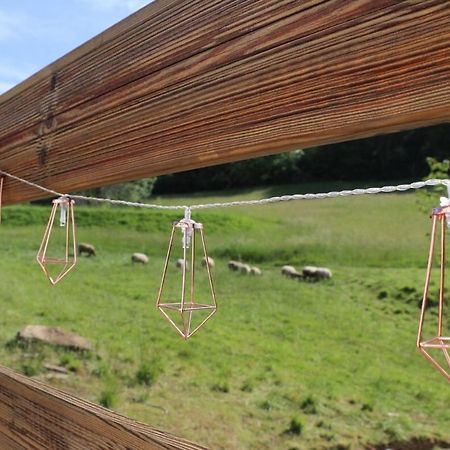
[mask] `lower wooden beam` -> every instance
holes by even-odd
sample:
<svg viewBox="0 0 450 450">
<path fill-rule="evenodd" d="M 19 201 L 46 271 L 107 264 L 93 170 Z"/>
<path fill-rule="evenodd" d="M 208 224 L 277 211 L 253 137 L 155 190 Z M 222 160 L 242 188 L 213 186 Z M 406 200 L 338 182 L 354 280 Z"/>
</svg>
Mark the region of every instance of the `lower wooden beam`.
<svg viewBox="0 0 450 450">
<path fill-rule="evenodd" d="M 107 450 L 113 449 L 122 450 L 204 450 L 207 448 L 189 442 L 117 414 L 111 411 L 35 380 L 18 374 L 8 368 L 0 367 L 0 450 L 88 450 L 92 449 Z"/>
</svg>

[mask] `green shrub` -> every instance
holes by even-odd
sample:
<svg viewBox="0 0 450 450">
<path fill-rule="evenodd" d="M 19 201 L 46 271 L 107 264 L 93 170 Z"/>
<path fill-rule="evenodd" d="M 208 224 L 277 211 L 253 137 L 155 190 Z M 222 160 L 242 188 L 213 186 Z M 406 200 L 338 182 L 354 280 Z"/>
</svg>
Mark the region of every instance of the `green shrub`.
<svg viewBox="0 0 450 450">
<path fill-rule="evenodd" d="M 373 405 L 369 403 L 363 403 L 361 407 L 361 409 L 362 411 L 373 412 Z"/>
<path fill-rule="evenodd" d="M 228 382 L 226 381 L 222 381 L 215 383 L 211 386 L 211 390 L 216 392 L 229 393 L 230 391 L 230 387 Z"/>
<path fill-rule="evenodd" d="M 109 368 L 107 364 L 104 362 L 100 362 L 98 366 L 94 367 L 91 371 L 91 375 L 100 378 L 107 376 L 109 372 Z"/>
<path fill-rule="evenodd" d="M 305 427 L 304 422 L 302 418 L 298 416 L 294 416 L 291 420 L 289 427 L 286 431 L 291 434 L 300 435 L 303 433 Z"/>
<path fill-rule="evenodd" d="M 103 389 L 100 394 L 99 403 L 102 406 L 109 409 L 113 408 L 117 403 L 117 394 L 118 396 L 117 387 L 117 383 L 114 378 L 110 377 L 106 381 Z"/>
<path fill-rule="evenodd" d="M 317 403 L 315 399 L 311 396 L 308 396 L 301 404 L 301 409 L 307 414 L 317 414 Z"/>
<path fill-rule="evenodd" d="M 72 354 L 64 353 L 60 358 L 60 365 L 64 366 L 65 367 L 70 371 L 76 373 L 80 371 L 81 365 L 81 361 L 74 357 Z"/>
<path fill-rule="evenodd" d="M 154 384 L 157 378 L 159 370 L 158 366 L 154 361 L 153 363 L 143 362 L 139 366 L 135 376 L 136 382 L 141 385 L 150 386 Z"/>
<path fill-rule="evenodd" d="M 253 392 L 254 388 L 252 381 L 248 380 L 244 382 L 241 388 L 241 391 L 246 392 Z"/>
<path fill-rule="evenodd" d="M 265 401 L 260 402 L 258 406 L 262 409 L 268 411 L 273 409 L 273 407 L 272 403 L 268 400 L 263 400 Z"/>
<path fill-rule="evenodd" d="M 41 369 L 40 364 L 31 363 L 27 363 L 22 365 L 22 370 L 23 374 L 29 377 L 31 377 L 35 376 L 40 373 Z"/>
</svg>

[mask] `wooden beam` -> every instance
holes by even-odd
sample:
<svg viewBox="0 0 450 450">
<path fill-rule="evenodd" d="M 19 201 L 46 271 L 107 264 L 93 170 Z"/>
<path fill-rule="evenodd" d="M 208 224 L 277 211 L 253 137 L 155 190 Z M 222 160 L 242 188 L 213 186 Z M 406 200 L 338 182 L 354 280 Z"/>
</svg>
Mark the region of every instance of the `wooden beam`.
<svg viewBox="0 0 450 450">
<path fill-rule="evenodd" d="M 0 168 L 61 192 L 73 192 L 80 189 L 201 167 L 290 150 L 450 121 L 450 3 L 439 0 L 304 0 L 159 0 L 131 16 L 35 75 L 0 98 Z M 44 193 L 6 179 L 4 198 L 5 204 L 43 197 Z"/>
<path fill-rule="evenodd" d="M 172 436 L 168 434 L 119 415 L 99 406 L 80 399 L 32 379 L 17 374 L 9 369 L 0 367 L 0 448 L 6 450 L 86 450 L 90 449 L 157 450 L 205 450 L 206 448 Z"/>
</svg>

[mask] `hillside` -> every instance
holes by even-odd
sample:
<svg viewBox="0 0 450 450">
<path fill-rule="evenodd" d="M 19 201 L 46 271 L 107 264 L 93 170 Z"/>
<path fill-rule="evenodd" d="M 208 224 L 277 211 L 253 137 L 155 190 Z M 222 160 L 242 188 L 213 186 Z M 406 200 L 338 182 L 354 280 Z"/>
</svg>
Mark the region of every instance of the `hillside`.
<svg viewBox="0 0 450 450">
<path fill-rule="evenodd" d="M 171 225 L 178 214 L 144 210 L 81 207 L 76 210 L 79 241 L 93 243 L 99 252 L 97 258 L 81 258 L 77 267 L 58 287 L 52 289 L 34 260 L 50 209 L 46 207 L 21 206 L 4 208 L 0 236 L 0 342 L 1 363 L 32 376 L 47 379 L 44 363 L 63 365 L 70 369 L 68 377 L 49 379 L 51 383 L 137 419 L 217 449 L 359 449 L 363 446 L 422 438 L 426 441 L 450 441 L 449 385 L 416 351 L 415 342 L 421 293 L 424 280 L 430 221 L 414 194 L 392 194 L 208 211 L 193 215 L 194 219 L 204 223 L 209 252 L 216 260 L 214 275 L 220 312 L 189 342 L 183 342 L 154 308 Z M 22 347 L 13 343 L 16 332 L 26 324 L 56 325 L 80 334 L 95 342 L 94 354 L 86 355 L 40 346 Z M 259 197 L 289 191 L 327 190 L 333 187 L 306 185 L 186 197 L 166 197 L 157 201 L 180 204 Z M 279 267 L 288 263 L 301 268 L 304 264 L 325 265 L 333 271 L 333 279 L 315 284 L 282 278 Z M 258 265 L 263 271 L 263 277 L 251 277 L 229 272 L 226 265 L 229 257 Z M 129 255 L 136 250 L 150 255 L 149 266 L 132 266 Z"/>
</svg>

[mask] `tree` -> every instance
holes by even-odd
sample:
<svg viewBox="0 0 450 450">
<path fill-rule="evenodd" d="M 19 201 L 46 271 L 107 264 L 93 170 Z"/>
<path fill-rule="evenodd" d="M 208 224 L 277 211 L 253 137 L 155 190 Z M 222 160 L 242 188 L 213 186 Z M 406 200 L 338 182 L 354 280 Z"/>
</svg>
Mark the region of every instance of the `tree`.
<svg viewBox="0 0 450 450">
<path fill-rule="evenodd" d="M 156 178 L 145 178 L 145 179 L 123 183 L 97 188 L 86 190 L 80 193 L 83 195 L 106 198 L 117 199 L 134 202 L 142 202 L 150 198 L 152 193 Z"/>
</svg>

